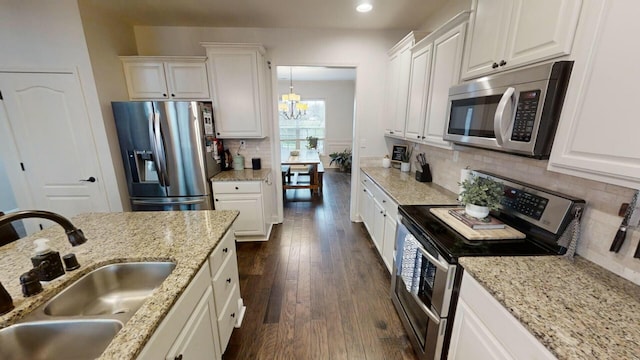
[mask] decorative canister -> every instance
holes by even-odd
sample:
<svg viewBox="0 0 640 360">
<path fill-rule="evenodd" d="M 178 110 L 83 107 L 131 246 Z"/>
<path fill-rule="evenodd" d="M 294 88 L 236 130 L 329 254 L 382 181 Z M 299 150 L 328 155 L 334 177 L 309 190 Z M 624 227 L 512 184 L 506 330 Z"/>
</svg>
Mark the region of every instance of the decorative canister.
<svg viewBox="0 0 640 360">
<path fill-rule="evenodd" d="M 389 168 L 391 165 L 391 161 L 387 154 L 382 160 L 382 166 L 385 168 Z"/>
<path fill-rule="evenodd" d="M 233 156 L 233 160 L 232 167 L 233 165 L 233 170 L 244 170 L 244 156 L 240 155 L 241 154 L 237 154 Z"/>
</svg>

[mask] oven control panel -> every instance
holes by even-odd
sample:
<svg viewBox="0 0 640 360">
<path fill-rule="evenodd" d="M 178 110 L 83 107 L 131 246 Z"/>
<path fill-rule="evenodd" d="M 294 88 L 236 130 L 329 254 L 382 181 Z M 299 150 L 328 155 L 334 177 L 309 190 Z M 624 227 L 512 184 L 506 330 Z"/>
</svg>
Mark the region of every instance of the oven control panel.
<svg viewBox="0 0 640 360">
<path fill-rule="evenodd" d="M 560 234 L 572 218 L 575 210 L 579 207 L 584 207 L 585 201 L 549 190 L 497 175 L 486 172 L 474 171 L 473 173 L 477 176 L 489 178 L 503 185 L 505 193 L 502 201 L 500 205 L 500 211 L 516 217 L 550 232 L 554 234 Z"/>
</svg>

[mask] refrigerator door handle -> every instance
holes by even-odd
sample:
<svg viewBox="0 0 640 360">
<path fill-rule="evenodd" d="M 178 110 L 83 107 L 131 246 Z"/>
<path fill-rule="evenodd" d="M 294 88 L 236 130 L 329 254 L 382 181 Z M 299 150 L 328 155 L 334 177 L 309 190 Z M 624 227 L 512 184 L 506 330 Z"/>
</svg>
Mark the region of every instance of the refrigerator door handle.
<svg viewBox="0 0 640 360">
<path fill-rule="evenodd" d="M 158 181 L 163 188 L 165 186 L 164 181 L 164 177 L 162 171 L 161 166 L 158 160 L 158 150 L 156 140 L 156 132 L 154 127 L 154 123 L 155 113 L 153 112 L 149 114 L 149 130 L 150 144 L 152 148 L 152 159 L 157 171 L 158 175 Z"/>
<path fill-rule="evenodd" d="M 169 201 L 163 199 L 161 200 L 144 200 L 132 199 L 132 204 L 137 205 L 187 205 L 204 203 L 206 199 L 202 199 L 181 200 L 173 201 L 169 200 Z"/>
<path fill-rule="evenodd" d="M 163 179 L 164 177 L 164 186 L 170 186 L 169 179 L 167 171 L 166 159 L 164 143 L 162 136 L 162 132 L 160 122 L 160 116 L 158 113 L 154 113 L 154 126 L 156 138 L 156 142 L 158 149 L 158 159 L 160 163 Z"/>
</svg>

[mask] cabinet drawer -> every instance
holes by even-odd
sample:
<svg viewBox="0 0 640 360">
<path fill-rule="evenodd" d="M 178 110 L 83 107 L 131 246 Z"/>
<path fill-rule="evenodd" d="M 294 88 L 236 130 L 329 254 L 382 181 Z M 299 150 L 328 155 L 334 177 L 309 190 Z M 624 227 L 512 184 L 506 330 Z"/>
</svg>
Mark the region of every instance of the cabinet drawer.
<svg viewBox="0 0 640 360">
<path fill-rule="evenodd" d="M 380 189 L 379 190 L 379 194 L 380 202 L 385 210 L 388 216 L 392 216 L 397 219 L 397 210 L 398 206 L 396 202 L 392 200 L 390 196 Z"/>
<path fill-rule="evenodd" d="M 261 183 L 254 181 L 248 181 L 246 182 L 212 182 L 212 186 L 214 194 L 246 193 L 261 193 Z"/>
<path fill-rule="evenodd" d="M 227 346 L 232 332 L 240 313 L 238 306 L 239 292 L 237 284 L 231 291 L 232 295 L 227 300 L 222 312 L 218 312 L 218 326 L 220 339 L 221 351 L 223 353 Z"/>
<path fill-rule="evenodd" d="M 216 247 L 212 253 L 209 261 L 211 277 L 215 277 L 222 265 L 232 254 L 235 259 L 235 237 L 233 229 L 229 229 L 221 241 Z"/>
<path fill-rule="evenodd" d="M 237 265 L 237 260 L 235 254 L 227 257 L 222 267 L 213 278 L 214 299 L 217 313 L 222 313 L 224 305 L 227 301 L 235 286 L 239 286 L 238 270 Z"/>
</svg>

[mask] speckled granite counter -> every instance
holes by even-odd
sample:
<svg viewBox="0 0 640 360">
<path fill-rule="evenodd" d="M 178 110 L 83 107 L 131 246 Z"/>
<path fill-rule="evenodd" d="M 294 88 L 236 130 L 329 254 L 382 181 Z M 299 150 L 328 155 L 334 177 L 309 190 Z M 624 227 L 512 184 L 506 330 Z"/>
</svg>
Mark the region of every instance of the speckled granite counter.
<svg viewBox="0 0 640 360">
<path fill-rule="evenodd" d="M 56 225 L 38 233 L 0 248 L 0 280 L 13 298 L 15 309 L 0 317 L 0 327 L 5 327 L 15 322 L 86 273 L 105 264 L 132 261 L 174 261 L 176 266 L 172 273 L 117 334 L 100 359 L 133 359 L 143 347 L 173 304 L 182 293 L 238 215 L 237 211 L 177 211 L 173 212 L 143 212 L 84 214 L 71 219 L 73 224 L 82 229 L 89 241 L 75 248 L 70 245 L 62 228 Z M 22 297 L 19 276 L 31 268 L 32 241 L 43 236 L 51 240 L 50 245 L 62 255 L 73 252 L 77 255 L 81 268 L 43 285 L 44 292 L 29 298 Z"/>
<path fill-rule="evenodd" d="M 573 263 L 561 257 L 544 256 L 540 257 L 488 257 L 460 258 L 460 264 L 478 281 L 559 359 L 640 359 L 640 287 L 578 256 Z"/>
<path fill-rule="evenodd" d="M 243 170 L 235 170 L 223 171 L 217 174 L 210 179 L 213 181 L 265 181 L 271 172 L 271 169 L 251 170 L 253 169 L 245 169 Z"/>
<path fill-rule="evenodd" d="M 449 204 L 457 204 L 457 195 L 441 186 L 431 183 L 422 183 L 415 180 L 415 173 L 404 173 L 397 169 L 387 168 L 366 167 L 360 169 L 366 174 L 390 196 L 400 205 Z"/>
</svg>

